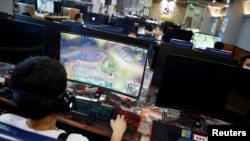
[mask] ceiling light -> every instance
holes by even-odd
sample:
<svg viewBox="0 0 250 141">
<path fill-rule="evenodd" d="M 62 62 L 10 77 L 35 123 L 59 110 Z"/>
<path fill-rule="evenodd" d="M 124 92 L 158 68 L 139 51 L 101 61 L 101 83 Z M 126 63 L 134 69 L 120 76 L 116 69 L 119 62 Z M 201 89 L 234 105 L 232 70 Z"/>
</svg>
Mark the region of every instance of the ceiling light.
<svg viewBox="0 0 250 141">
<path fill-rule="evenodd" d="M 215 0 L 211 1 L 214 3 L 217 1 Z"/>
</svg>

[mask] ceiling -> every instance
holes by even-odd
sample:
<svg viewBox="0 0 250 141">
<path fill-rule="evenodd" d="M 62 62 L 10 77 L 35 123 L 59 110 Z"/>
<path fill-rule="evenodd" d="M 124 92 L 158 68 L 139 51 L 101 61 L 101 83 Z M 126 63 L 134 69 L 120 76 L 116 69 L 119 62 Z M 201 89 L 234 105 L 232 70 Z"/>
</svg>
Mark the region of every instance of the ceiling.
<svg viewBox="0 0 250 141">
<path fill-rule="evenodd" d="M 204 4 L 202 5 L 208 5 L 215 6 L 224 7 L 228 5 L 229 0 L 216 0 L 216 2 L 211 2 L 214 0 L 177 0 L 177 2 L 186 3 L 192 3 L 200 5 Z"/>
</svg>

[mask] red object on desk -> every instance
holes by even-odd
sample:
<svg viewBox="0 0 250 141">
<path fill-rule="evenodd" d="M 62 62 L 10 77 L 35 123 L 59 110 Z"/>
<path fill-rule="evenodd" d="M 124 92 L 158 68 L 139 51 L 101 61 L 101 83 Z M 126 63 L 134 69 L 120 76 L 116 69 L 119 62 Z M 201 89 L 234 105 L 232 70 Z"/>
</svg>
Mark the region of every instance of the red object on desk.
<svg viewBox="0 0 250 141">
<path fill-rule="evenodd" d="M 98 88 L 97 92 L 95 93 L 102 94 L 104 93 L 104 89 L 102 88 Z"/>
</svg>

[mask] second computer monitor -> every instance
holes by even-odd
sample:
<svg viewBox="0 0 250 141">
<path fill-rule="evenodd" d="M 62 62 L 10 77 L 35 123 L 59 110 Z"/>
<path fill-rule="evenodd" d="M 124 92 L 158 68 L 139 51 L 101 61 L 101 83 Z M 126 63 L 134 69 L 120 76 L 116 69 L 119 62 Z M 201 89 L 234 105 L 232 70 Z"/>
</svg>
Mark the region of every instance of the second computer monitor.
<svg viewBox="0 0 250 141">
<path fill-rule="evenodd" d="M 202 49 L 203 50 L 207 48 L 214 48 L 215 41 L 216 42 L 220 42 L 222 40 L 221 37 L 207 34 L 197 32 L 195 33 L 194 34 L 191 40 L 191 42 L 195 43 L 194 44 L 194 48 L 198 49 Z"/>
<path fill-rule="evenodd" d="M 53 13 L 54 13 L 54 0 L 37 0 L 37 10 L 42 12 Z"/>
<path fill-rule="evenodd" d="M 231 88 L 236 87 L 236 84 L 240 82 L 236 80 L 240 74 L 236 73 L 237 67 L 225 64 L 218 63 L 185 56 L 181 56 L 176 54 L 167 54 L 166 57 L 164 72 L 159 89 L 157 96 L 156 103 L 157 106 L 170 108 L 203 114 L 232 122 L 240 122 L 240 119 L 233 119 L 233 116 L 237 114 L 230 113 L 226 107 L 228 103 L 227 97 L 228 98 Z M 231 100 L 231 107 L 234 107 L 235 100 Z M 241 87 L 237 90 L 243 90 Z"/>
</svg>

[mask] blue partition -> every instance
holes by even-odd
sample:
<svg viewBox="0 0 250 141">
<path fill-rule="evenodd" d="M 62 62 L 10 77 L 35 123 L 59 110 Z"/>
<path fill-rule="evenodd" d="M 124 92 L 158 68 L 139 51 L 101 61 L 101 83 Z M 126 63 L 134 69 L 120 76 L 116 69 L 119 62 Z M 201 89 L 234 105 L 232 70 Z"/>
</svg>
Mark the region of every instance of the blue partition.
<svg viewBox="0 0 250 141">
<path fill-rule="evenodd" d="M 81 24 L 81 23 L 69 20 L 62 20 L 62 24 L 64 24 L 70 26 L 70 32 L 75 33 L 82 34 L 83 32 L 83 24 Z"/>
<path fill-rule="evenodd" d="M 219 50 L 214 48 L 207 48 L 203 51 L 206 53 L 207 53 L 218 56 L 226 58 L 232 58 L 232 52 L 228 51 Z"/>
<path fill-rule="evenodd" d="M 113 26 L 105 25 L 101 25 L 99 28 L 100 30 L 113 33 L 119 34 L 123 34 L 123 28 Z"/>
<path fill-rule="evenodd" d="M 193 43 L 188 41 L 181 40 L 172 38 L 169 43 L 169 44 L 173 46 L 178 47 L 189 49 L 193 49 Z"/>
</svg>

